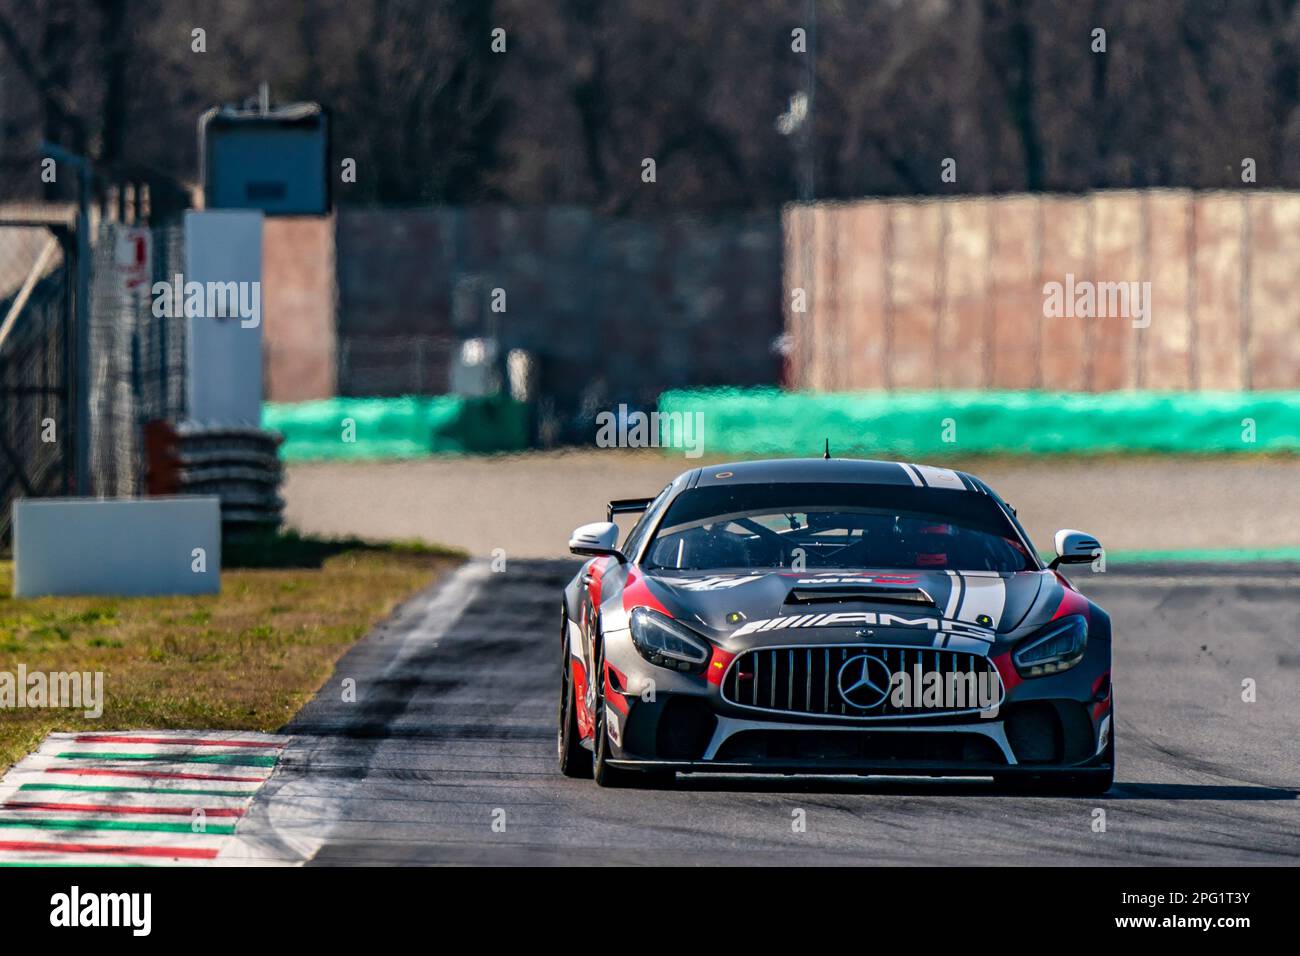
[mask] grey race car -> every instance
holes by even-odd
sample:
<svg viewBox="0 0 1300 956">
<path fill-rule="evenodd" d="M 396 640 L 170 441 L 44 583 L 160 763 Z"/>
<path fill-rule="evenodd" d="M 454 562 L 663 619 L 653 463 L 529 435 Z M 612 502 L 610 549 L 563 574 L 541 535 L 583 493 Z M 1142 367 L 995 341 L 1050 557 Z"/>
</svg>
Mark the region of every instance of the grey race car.
<svg viewBox="0 0 1300 956">
<path fill-rule="evenodd" d="M 562 669 L 558 735 L 559 765 L 567 776 L 592 776 L 603 786 L 663 782 L 677 772 L 806 773 L 990 776 L 1006 786 L 1074 793 L 1102 793 L 1113 784 L 1114 751 L 1110 618 L 1060 574 L 1058 565 L 1094 562 L 1100 543 L 1080 531 L 1057 532 L 1057 558 L 1044 567 L 1012 509 L 978 478 L 953 470 L 894 462 L 812 459 L 743 462 L 687 470 L 653 498 L 611 501 L 606 521 L 576 529 L 569 549 L 589 558 L 564 592 L 561 628 Z M 616 513 L 642 513 L 620 545 Z"/>
</svg>

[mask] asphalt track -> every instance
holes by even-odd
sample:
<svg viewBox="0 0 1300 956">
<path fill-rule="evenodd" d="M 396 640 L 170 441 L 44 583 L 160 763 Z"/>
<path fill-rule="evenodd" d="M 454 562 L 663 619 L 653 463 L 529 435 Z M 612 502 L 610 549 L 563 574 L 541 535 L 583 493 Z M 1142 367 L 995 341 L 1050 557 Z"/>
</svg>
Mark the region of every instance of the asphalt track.
<svg viewBox="0 0 1300 956">
<path fill-rule="evenodd" d="M 558 591 L 578 565 L 569 561 L 518 561 L 499 574 L 476 562 L 410 602 L 341 661 L 336 675 L 285 732 L 294 734 L 275 776 L 262 789 L 238 831 L 245 862 L 303 862 L 328 865 L 387 864 L 1295 864 L 1300 858 L 1300 747 L 1300 599 L 1293 568 L 1141 569 L 1087 576 L 1078 583 L 1110 611 L 1115 622 L 1119 781 L 1106 797 L 1019 797 L 979 781 L 841 778 L 680 777 L 674 790 L 609 790 L 561 777 L 555 769 L 554 724 L 559 660 Z M 1245 679 L 1256 682 L 1256 702 L 1241 700 Z M 356 680 L 356 702 L 343 701 L 346 678 Z"/>
</svg>

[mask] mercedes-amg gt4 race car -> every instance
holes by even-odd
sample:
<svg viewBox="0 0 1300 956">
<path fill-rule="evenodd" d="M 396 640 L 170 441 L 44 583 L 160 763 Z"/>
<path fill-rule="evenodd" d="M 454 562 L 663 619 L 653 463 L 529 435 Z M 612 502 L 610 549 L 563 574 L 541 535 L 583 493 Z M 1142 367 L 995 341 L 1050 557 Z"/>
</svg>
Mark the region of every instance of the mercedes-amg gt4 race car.
<svg viewBox="0 0 1300 956">
<path fill-rule="evenodd" d="M 558 741 L 559 769 L 569 777 L 592 776 L 603 786 L 665 782 L 678 772 L 784 773 L 992 777 L 1006 787 L 1084 794 L 1105 792 L 1112 784 L 1115 763 L 1110 618 L 1059 572 L 1060 565 L 1091 563 L 1102 553 L 1097 539 L 1076 530 L 1056 533 L 1056 557 L 1045 567 L 1011 507 L 977 477 L 943 468 L 879 461 L 811 459 L 742 462 L 687 470 L 653 498 L 610 501 L 606 521 L 579 527 L 570 539 L 570 551 L 589 558 L 563 593 Z M 642 513 L 621 544 L 615 514 Z"/>
</svg>

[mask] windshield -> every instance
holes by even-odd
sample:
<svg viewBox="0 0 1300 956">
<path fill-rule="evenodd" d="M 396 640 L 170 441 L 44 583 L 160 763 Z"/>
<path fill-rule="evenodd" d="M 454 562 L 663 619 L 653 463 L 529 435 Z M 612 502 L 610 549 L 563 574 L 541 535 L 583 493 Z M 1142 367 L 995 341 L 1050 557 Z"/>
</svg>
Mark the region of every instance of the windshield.
<svg viewBox="0 0 1300 956">
<path fill-rule="evenodd" d="M 867 569 L 1025 571 L 1038 567 L 1014 527 L 992 497 L 976 492 L 888 486 L 827 483 L 808 485 L 759 485 L 698 489 L 682 493 L 669 508 L 642 562 L 649 568 L 693 570 L 750 569 Z"/>
</svg>

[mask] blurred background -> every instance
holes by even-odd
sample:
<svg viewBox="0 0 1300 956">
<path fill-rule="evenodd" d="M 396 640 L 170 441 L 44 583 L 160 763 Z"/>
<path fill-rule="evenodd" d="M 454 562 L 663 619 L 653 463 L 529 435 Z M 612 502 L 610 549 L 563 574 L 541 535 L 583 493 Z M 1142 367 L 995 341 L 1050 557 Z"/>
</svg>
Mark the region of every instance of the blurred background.
<svg viewBox="0 0 1300 956">
<path fill-rule="evenodd" d="M 11 498 L 71 491 L 127 496 L 186 486 L 223 492 L 231 511 L 322 533 L 429 537 L 483 552 L 552 553 L 573 525 L 600 515 L 604 498 L 651 493 L 691 462 L 672 449 L 598 448 L 598 416 L 657 411 L 704 416 L 704 462 L 746 455 L 841 453 L 965 463 L 1006 487 L 1038 537 L 1080 498 L 1096 533 L 1128 549 L 1252 549 L 1280 555 L 1300 544 L 1296 454 L 1300 443 L 1300 10 L 1295 2 L 1004 0 L 641 2 L 594 0 L 328 0 L 286 3 L 90 0 L 0 0 L 0 496 Z M 186 322 L 154 315 L 150 284 L 185 270 L 181 223 L 187 209 L 263 208 L 263 427 L 281 437 L 283 469 L 202 475 L 165 426 L 186 430 Z M 1044 286 L 1075 280 L 1150 284 L 1151 321 L 1046 317 Z M 271 139 L 320 151 L 315 164 L 240 177 L 281 155 Z M 88 165 L 88 175 L 43 176 L 51 144 Z M 316 176 L 322 197 L 316 208 L 293 207 L 294 188 Z M 80 374 L 91 401 L 83 424 L 72 401 Z M 88 370 L 75 362 L 80 328 L 87 328 Z M 266 456 L 255 437 L 237 436 L 243 455 Z M 50 420 L 67 439 L 49 442 L 35 423 Z M 1188 529 L 1188 504 L 1212 516 Z M 88 446 L 78 475 L 74 442 Z"/>
</svg>

